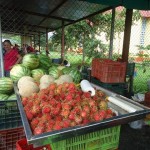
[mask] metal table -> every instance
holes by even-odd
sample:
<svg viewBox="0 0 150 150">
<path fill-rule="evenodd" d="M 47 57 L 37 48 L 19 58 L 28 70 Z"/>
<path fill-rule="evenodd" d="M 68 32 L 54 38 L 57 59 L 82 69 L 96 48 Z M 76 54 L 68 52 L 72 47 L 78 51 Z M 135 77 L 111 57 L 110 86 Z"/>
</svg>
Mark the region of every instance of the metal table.
<svg viewBox="0 0 150 150">
<path fill-rule="evenodd" d="M 93 122 L 83 126 L 82 125 L 68 128 L 60 129 L 62 130 L 53 131 L 41 134 L 42 135 L 33 135 L 24 110 L 23 106 L 21 102 L 21 98 L 19 94 L 17 86 L 15 84 L 14 87 L 17 98 L 18 105 L 20 112 L 24 128 L 27 140 L 29 144 L 34 144 L 35 147 L 40 146 L 54 142 L 62 140 L 76 136 L 81 135 L 92 132 L 115 126 L 128 123 L 134 121 L 142 119 L 148 114 L 150 113 L 150 109 L 149 108 L 142 105 L 127 98 L 117 94 L 105 89 L 98 86 L 94 84 L 92 84 L 92 86 L 105 92 L 108 96 L 112 96 L 115 97 L 124 103 L 128 104 L 137 110 L 136 112 L 130 113 L 127 112 L 121 108 L 116 105 L 112 104 L 113 103 L 108 102 L 109 107 L 110 107 L 116 111 L 118 112 L 118 116 L 117 116 L 97 122 Z"/>
</svg>

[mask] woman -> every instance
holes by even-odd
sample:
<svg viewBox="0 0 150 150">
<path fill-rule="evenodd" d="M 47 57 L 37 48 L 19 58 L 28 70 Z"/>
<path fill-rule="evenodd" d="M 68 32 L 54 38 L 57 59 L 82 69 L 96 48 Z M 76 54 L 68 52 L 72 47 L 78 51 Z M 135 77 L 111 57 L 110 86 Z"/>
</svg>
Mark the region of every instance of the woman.
<svg viewBox="0 0 150 150">
<path fill-rule="evenodd" d="M 3 43 L 4 51 L 5 49 L 4 58 L 4 69 L 5 73 L 4 71 L 6 77 L 9 77 L 10 75 L 10 71 L 12 67 L 16 64 L 20 63 L 22 59 L 21 55 L 19 53 L 16 49 L 11 48 L 12 45 L 10 41 L 9 40 L 5 40 Z"/>
</svg>

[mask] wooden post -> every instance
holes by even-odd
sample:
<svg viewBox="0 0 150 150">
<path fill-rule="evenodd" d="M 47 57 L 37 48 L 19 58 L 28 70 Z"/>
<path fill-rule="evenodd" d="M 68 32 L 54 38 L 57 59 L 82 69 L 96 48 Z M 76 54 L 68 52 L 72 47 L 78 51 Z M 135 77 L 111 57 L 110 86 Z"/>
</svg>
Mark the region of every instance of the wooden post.
<svg viewBox="0 0 150 150">
<path fill-rule="evenodd" d="M 34 38 L 34 50 L 35 48 L 35 34 L 33 38 Z"/>
<path fill-rule="evenodd" d="M 39 43 L 39 53 L 40 51 L 40 31 L 39 34 L 39 41 L 38 39 Z"/>
<path fill-rule="evenodd" d="M 30 36 L 30 44 L 32 48 L 32 36 Z"/>
<path fill-rule="evenodd" d="M 131 29 L 132 21 L 133 9 L 126 9 L 126 13 L 125 24 L 124 36 L 123 47 L 122 57 L 122 61 L 127 62 L 128 62 L 129 47 L 130 43 L 130 39 Z"/>
<path fill-rule="evenodd" d="M 112 13 L 111 26 L 110 39 L 109 55 L 109 58 L 112 59 L 113 49 L 113 45 L 114 33 L 114 29 L 115 15 L 115 8 L 112 9 Z"/>
<path fill-rule="evenodd" d="M 46 27 L 46 55 L 50 54 L 49 53 L 48 48 L 48 29 Z"/>
<path fill-rule="evenodd" d="M 64 59 L 64 21 L 62 21 L 62 32 L 61 45 L 61 58 L 63 62 Z"/>
</svg>

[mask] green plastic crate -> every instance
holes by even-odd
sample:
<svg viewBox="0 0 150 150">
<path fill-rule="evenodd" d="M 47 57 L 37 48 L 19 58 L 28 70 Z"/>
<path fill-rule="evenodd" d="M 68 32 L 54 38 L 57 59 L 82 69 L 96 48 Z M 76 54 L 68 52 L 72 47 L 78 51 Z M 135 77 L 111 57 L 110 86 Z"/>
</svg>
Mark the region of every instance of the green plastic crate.
<svg viewBox="0 0 150 150">
<path fill-rule="evenodd" d="M 64 140 L 52 143 L 50 143 L 52 150 L 113 150 L 117 149 L 119 145 L 120 129 L 121 126 L 115 126 L 110 128 L 109 128 L 94 132 L 86 134 L 79 136 L 77 136 Z"/>
<path fill-rule="evenodd" d="M 124 96 L 127 89 L 127 84 L 125 83 L 105 83 L 101 82 L 97 79 L 93 77 L 91 77 L 91 82 L 106 89 L 107 89 L 116 93 Z"/>
<path fill-rule="evenodd" d="M 0 130 L 8 129 L 10 128 L 14 128 L 22 126 L 22 123 L 20 114 L 17 103 L 17 100 L 7 100 L 5 101 L 0 101 Z"/>
</svg>

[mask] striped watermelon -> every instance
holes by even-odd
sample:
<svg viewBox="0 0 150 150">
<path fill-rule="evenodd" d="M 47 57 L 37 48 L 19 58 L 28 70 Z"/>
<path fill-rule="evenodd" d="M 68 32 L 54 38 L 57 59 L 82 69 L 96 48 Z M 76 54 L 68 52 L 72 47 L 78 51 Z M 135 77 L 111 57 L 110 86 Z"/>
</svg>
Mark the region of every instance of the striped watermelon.
<svg viewBox="0 0 150 150">
<path fill-rule="evenodd" d="M 9 96 L 10 95 L 4 94 L 0 94 L 0 101 L 7 100 Z"/>
<path fill-rule="evenodd" d="M 12 82 L 11 78 L 7 77 L 4 77 L 0 78 L 0 94 L 8 94 L 12 93 L 13 89 L 13 80 Z"/>
<path fill-rule="evenodd" d="M 62 69 L 63 74 L 69 74 L 72 70 L 72 68 L 70 67 L 66 67 Z"/>
<path fill-rule="evenodd" d="M 31 71 L 25 66 L 21 64 L 18 64 L 16 65 L 11 69 L 10 74 L 10 78 L 15 82 L 17 82 L 21 77 L 26 76 L 30 76 L 31 75 Z"/>
<path fill-rule="evenodd" d="M 46 69 L 47 69 L 51 66 L 52 62 L 50 58 L 50 57 L 47 56 L 43 54 L 39 54 L 41 55 L 38 55 L 40 63 L 39 62 L 39 67 Z"/>
<path fill-rule="evenodd" d="M 71 70 L 69 74 L 73 79 L 73 82 L 77 83 L 81 83 L 80 82 L 82 78 L 82 76 L 80 72 L 80 71 L 74 68 L 74 69 Z"/>
<path fill-rule="evenodd" d="M 53 66 L 49 68 L 49 75 L 51 75 L 56 79 L 60 77 L 63 73 L 62 74 L 62 70 L 60 70 L 59 71 L 58 66 Z"/>
<path fill-rule="evenodd" d="M 13 94 L 9 96 L 7 100 L 17 100 L 16 94 Z"/>
<path fill-rule="evenodd" d="M 10 95 L 7 99 L 6 106 L 9 107 L 17 107 L 17 98 L 15 94 Z"/>
<path fill-rule="evenodd" d="M 40 78 L 47 73 L 42 69 L 38 68 L 39 69 L 35 69 L 31 71 L 31 75 L 35 81 L 39 82 Z"/>
<path fill-rule="evenodd" d="M 35 54 L 27 54 L 23 57 L 22 64 L 30 69 L 30 70 L 35 69 L 39 66 L 39 61 L 40 63 L 38 56 Z"/>
</svg>

